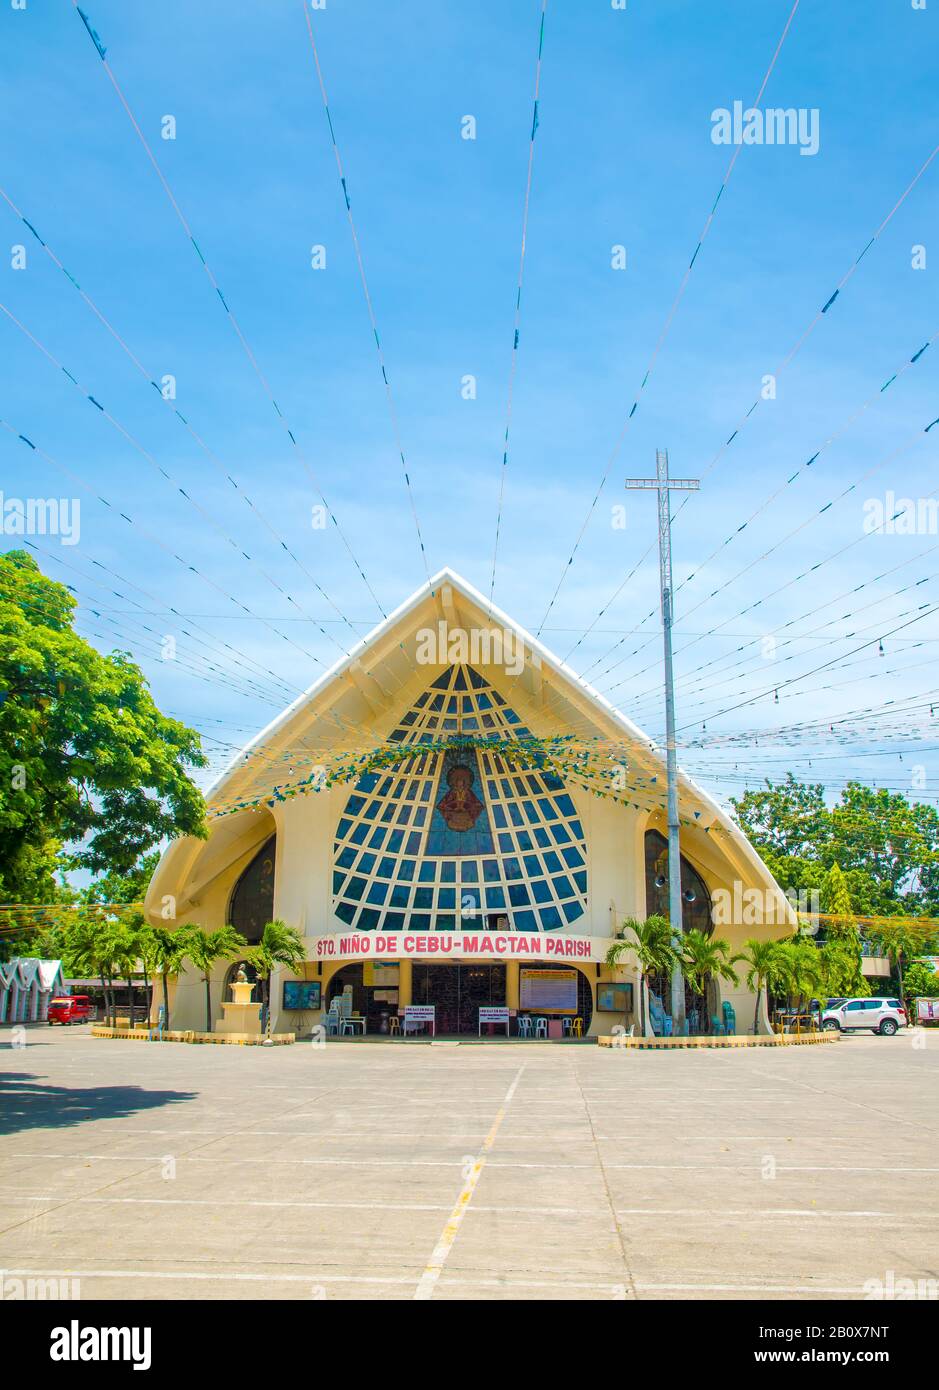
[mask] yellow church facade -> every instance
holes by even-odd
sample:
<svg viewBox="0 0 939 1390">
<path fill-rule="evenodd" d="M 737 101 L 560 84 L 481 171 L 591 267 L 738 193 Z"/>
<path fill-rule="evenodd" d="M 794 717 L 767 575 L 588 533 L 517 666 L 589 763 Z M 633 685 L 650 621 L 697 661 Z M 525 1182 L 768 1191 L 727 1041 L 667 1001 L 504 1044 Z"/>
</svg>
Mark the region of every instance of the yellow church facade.
<svg viewBox="0 0 939 1390">
<path fill-rule="evenodd" d="M 604 963 L 625 919 L 668 912 L 664 750 L 454 571 L 442 570 L 405 602 L 241 751 L 208 793 L 210 838 L 170 844 L 151 883 L 145 908 L 152 922 L 237 927 L 249 945 L 275 916 L 301 931 L 308 956 L 302 970 L 282 972 L 271 981 L 272 1031 L 374 1037 L 594 1037 L 623 1030 L 668 1031 L 666 982 L 650 982 L 651 1017 L 640 1018 L 637 968 L 630 954 L 614 969 Z M 713 931 L 738 952 L 748 937 L 782 937 L 796 921 L 786 899 L 739 828 L 704 790 L 680 777 L 683 925 Z M 699 997 L 688 992 L 686 1005 L 694 1030 L 707 1033 L 733 1019 L 738 1033 L 753 1030 L 755 1000 L 746 986 L 713 981 Z M 205 992 L 201 976 L 190 967 L 172 985 L 169 1023 L 175 1029 L 204 1027 Z M 226 961 L 211 978 L 212 1017 L 221 1020 L 240 961 Z"/>
</svg>

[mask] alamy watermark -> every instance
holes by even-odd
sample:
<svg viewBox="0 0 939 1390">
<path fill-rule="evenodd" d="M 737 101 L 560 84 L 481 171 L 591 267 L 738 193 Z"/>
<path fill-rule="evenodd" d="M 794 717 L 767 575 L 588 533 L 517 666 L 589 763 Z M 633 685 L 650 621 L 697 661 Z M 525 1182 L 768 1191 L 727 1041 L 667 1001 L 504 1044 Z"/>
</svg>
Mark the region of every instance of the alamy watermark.
<svg viewBox="0 0 939 1390">
<path fill-rule="evenodd" d="M 789 909 L 799 917 L 817 918 L 820 911 L 820 896 L 818 890 L 786 889 L 782 895 L 775 890 L 747 887 L 740 881 L 734 881 L 731 889 L 715 888 L 711 894 L 713 922 L 715 926 L 775 924 L 785 926 L 791 924 Z M 809 926 L 809 932 L 817 931 L 817 926 Z"/>
<path fill-rule="evenodd" d="M 731 109 L 717 108 L 711 112 L 711 139 L 713 144 L 754 145 L 797 145 L 801 156 L 813 156 L 819 151 L 819 108 L 745 108 L 742 101 L 736 100 Z"/>
<path fill-rule="evenodd" d="M 79 1278 L 34 1276 L 22 1277 L 10 1275 L 4 1270 L 0 1269 L 0 1301 L 50 1301 L 69 1300 L 76 1301 L 81 1298 Z"/>
<path fill-rule="evenodd" d="M 72 1319 L 68 1325 L 51 1328 L 49 1356 L 52 1361 L 69 1362 L 131 1362 L 134 1371 L 150 1369 L 152 1362 L 152 1328 L 123 1325 L 98 1327 L 81 1325 L 78 1319 Z"/>
<path fill-rule="evenodd" d="M 915 1280 L 909 1277 L 897 1276 L 895 1271 L 887 1269 L 883 1277 L 876 1277 L 866 1280 L 862 1287 L 864 1300 L 873 1301 L 936 1301 L 939 1297 L 939 1281 L 935 1278 L 920 1278 Z"/>
<path fill-rule="evenodd" d="M 513 630 L 485 627 L 468 629 L 449 626 L 445 620 L 440 620 L 435 627 L 419 629 L 416 635 L 417 645 L 416 660 L 419 665 L 442 665 L 461 664 L 502 666 L 508 675 L 519 676 L 524 669 L 525 659 L 524 643 Z"/>
<path fill-rule="evenodd" d="M 932 497 L 898 497 L 893 490 L 887 490 L 882 498 L 868 498 L 863 505 L 863 533 L 881 532 L 886 535 L 934 535 L 939 533 L 939 499 Z"/>
<path fill-rule="evenodd" d="M 0 489 L 0 533 L 9 536 L 38 535 L 57 535 L 63 545 L 76 545 L 80 538 L 80 498 L 34 498 L 8 497 Z"/>
</svg>

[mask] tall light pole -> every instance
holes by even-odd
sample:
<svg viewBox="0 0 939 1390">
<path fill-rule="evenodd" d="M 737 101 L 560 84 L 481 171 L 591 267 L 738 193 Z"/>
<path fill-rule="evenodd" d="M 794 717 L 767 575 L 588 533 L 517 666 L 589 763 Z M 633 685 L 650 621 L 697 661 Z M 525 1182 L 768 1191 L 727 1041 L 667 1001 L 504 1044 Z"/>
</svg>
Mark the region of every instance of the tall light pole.
<svg viewBox="0 0 939 1390">
<path fill-rule="evenodd" d="M 671 632 L 673 620 L 673 595 L 670 526 L 670 494 L 671 490 L 698 491 L 701 483 L 695 479 L 671 479 L 669 475 L 667 450 L 656 450 L 656 478 L 632 478 L 624 480 L 626 489 L 655 490 L 658 496 L 658 532 L 665 681 L 669 903 L 669 916 L 673 945 L 679 950 L 683 931 L 677 753 L 675 741 L 675 712 Z M 674 1034 L 683 1031 L 685 1018 L 683 974 L 676 964 L 671 977 L 671 1013 Z"/>
</svg>

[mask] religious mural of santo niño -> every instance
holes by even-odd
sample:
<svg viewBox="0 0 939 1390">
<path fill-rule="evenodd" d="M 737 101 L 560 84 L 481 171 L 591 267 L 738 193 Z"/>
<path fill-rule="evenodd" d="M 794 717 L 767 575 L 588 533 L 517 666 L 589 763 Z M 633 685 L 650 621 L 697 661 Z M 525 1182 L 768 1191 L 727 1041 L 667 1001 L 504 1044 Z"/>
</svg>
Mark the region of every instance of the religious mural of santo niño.
<svg viewBox="0 0 939 1390">
<path fill-rule="evenodd" d="M 475 749 L 456 747 L 442 756 L 438 787 L 443 794 L 436 801 L 430 821 L 426 850 L 427 855 L 461 857 L 494 853 L 494 848 L 487 810 L 476 789 L 482 790 Z"/>
</svg>

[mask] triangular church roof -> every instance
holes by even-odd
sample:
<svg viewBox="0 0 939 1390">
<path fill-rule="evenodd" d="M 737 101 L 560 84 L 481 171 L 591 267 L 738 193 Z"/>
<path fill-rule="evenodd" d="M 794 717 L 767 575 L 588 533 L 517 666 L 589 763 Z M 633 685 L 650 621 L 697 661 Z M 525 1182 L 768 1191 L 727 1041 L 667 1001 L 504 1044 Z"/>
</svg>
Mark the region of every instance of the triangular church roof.
<svg viewBox="0 0 939 1390">
<path fill-rule="evenodd" d="M 315 794 L 319 787 L 310 769 L 323 768 L 331 780 L 356 781 L 355 765 L 384 746 L 405 712 L 442 672 L 457 663 L 444 644 L 448 635 L 464 633 L 481 648 L 457 660 L 483 675 L 536 738 L 564 748 L 573 768 L 594 768 L 593 787 L 586 776 L 572 781 L 637 809 L 660 813 L 654 822 L 664 831 L 666 780 L 664 749 L 530 633 L 453 570 L 444 567 L 375 627 L 237 753 L 206 792 L 214 839 L 240 846 L 271 833 L 269 814 L 260 825 L 256 813 L 299 794 Z M 774 887 L 773 880 L 739 828 L 704 790 L 680 773 L 680 815 L 683 824 L 720 839 L 742 877 Z M 194 866 L 200 852 L 195 841 L 180 841 L 171 845 L 151 886 L 150 899 L 172 873 L 171 864 Z M 617 791 L 611 775 L 618 766 L 624 769 L 625 785 Z M 435 636 L 440 639 L 435 660 L 426 656 Z"/>
<path fill-rule="evenodd" d="M 210 807 L 230 806 L 260 789 L 287 782 L 286 775 L 272 778 L 270 757 L 259 759 L 260 752 L 270 753 L 301 734 L 322 751 L 344 748 L 364 723 L 391 730 L 412 693 L 424 690 L 452 662 L 444 653 L 436 664 L 418 661 L 419 635 L 446 623 L 447 632 L 498 633 L 524 663 L 522 672 L 493 676 L 491 665 L 486 672 L 513 707 L 524 707 L 526 720 L 539 735 L 565 730 L 580 739 L 607 741 L 615 748 L 627 749 L 634 760 L 664 778 L 664 750 L 599 692 L 532 635 L 453 570 L 445 567 L 436 573 L 241 748 L 208 789 L 206 797 Z M 681 773 L 682 795 L 709 822 L 722 817 L 718 807 L 687 775 Z M 472 660 L 472 646 L 467 664 L 482 667 L 486 663 Z"/>
</svg>

